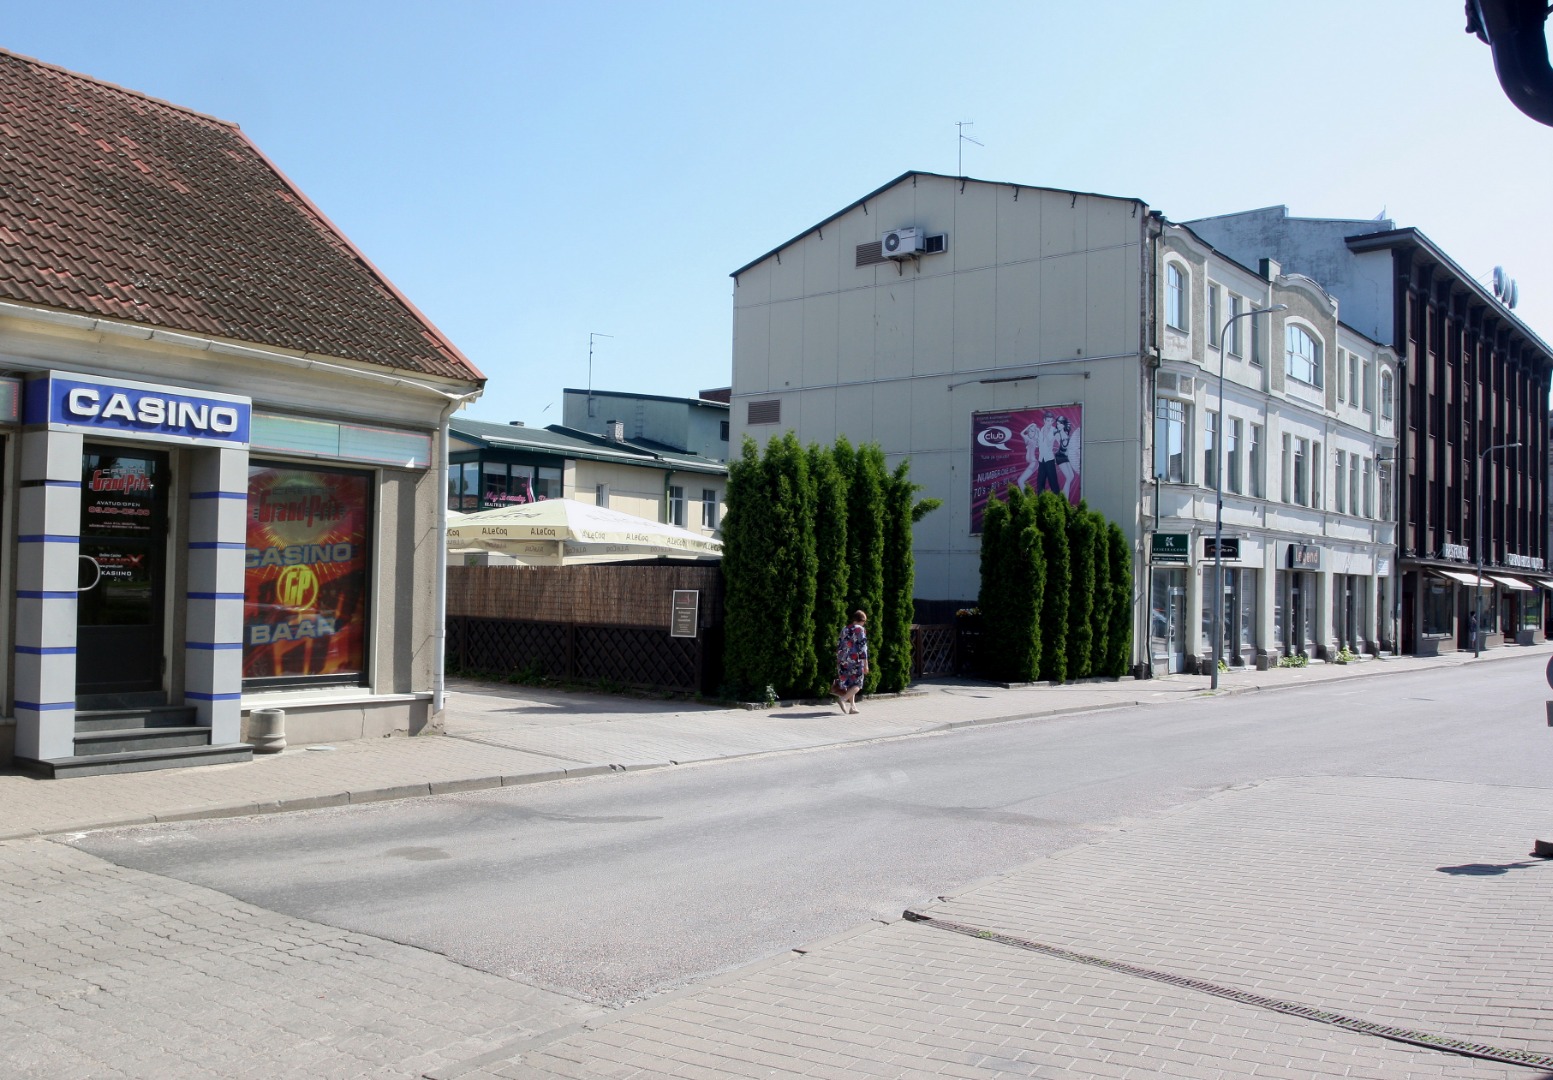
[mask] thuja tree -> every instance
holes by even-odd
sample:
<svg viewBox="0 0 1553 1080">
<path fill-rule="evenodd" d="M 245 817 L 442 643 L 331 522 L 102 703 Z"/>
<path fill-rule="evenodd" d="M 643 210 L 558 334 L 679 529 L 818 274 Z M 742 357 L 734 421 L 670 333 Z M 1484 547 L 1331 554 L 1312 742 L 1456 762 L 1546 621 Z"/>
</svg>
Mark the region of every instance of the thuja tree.
<svg viewBox="0 0 1553 1080">
<path fill-rule="evenodd" d="M 1126 674 L 1130 665 L 1133 627 L 1132 602 L 1133 583 L 1131 558 L 1125 536 L 1117 523 L 1109 522 L 1106 529 L 1108 556 L 1110 567 L 1109 584 L 1112 598 L 1109 622 L 1106 674 L 1116 678 Z"/>
<path fill-rule="evenodd" d="M 979 607 L 982 617 L 981 654 L 986 675 L 1010 682 L 1029 682 L 1039 675 L 1043 650 L 1040 617 L 1046 585 L 1044 546 L 1036 521 L 1036 498 L 1017 487 L 1009 488 L 1006 503 L 994 498 L 988 501 L 983 518 Z"/>
<path fill-rule="evenodd" d="M 879 617 L 880 639 L 878 653 L 879 691 L 898 692 L 909 686 L 913 661 L 911 633 L 914 611 L 914 558 L 912 550 L 912 527 L 916 516 L 914 502 L 917 486 L 910 481 L 908 460 L 902 460 L 894 471 L 886 475 L 884 484 L 883 561 L 883 600 Z"/>
<path fill-rule="evenodd" d="M 1042 543 L 1045 567 L 1045 587 L 1040 613 L 1040 678 L 1060 683 L 1067 678 L 1068 611 L 1071 591 L 1071 575 L 1067 526 L 1070 505 L 1064 497 L 1052 491 L 1042 491 L 1035 499 L 1035 522 Z"/>
<path fill-rule="evenodd" d="M 1067 518 L 1067 533 L 1070 574 L 1066 650 L 1066 679 L 1083 679 L 1090 674 L 1092 645 L 1094 640 L 1093 614 L 1095 606 L 1096 575 L 1095 570 L 1095 530 L 1093 518 L 1086 505 L 1082 501 L 1077 507 L 1069 506 Z"/>
<path fill-rule="evenodd" d="M 814 525 L 815 491 L 809 477 L 807 457 L 791 434 L 769 442 L 762 458 L 751 440 L 745 439 L 739 459 L 731 463 L 723 531 L 723 573 L 725 585 L 725 679 L 731 692 L 744 697 L 764 697 L 768 687 L 779 693 L 810 692 L 817 681 L 813 620 L 817 572 Z"/>
<path fill-rule="evenodd" d="M 813 650 L 815 661 L 817 692 L 833 678 L 837 642 L 847 619 L 848 560 L 847 555 L 847 491 L 844 480 L 830 449 L 811 444 L 807 452 L 810 479 L 814 492 L 814 528 L 816 563 L 816 585 L 813 615 Z"/>
<path fill-rule="evenodd" d="M 877 445 L 868 444 L 855 448 L 843 437 L 837 440 L 832 452 L 836 465 L 843 475 L 847 494 L 847 611 L 863 610 L 872 621 L 881 615 L 884 597 L 884 537 L 886 472 L 882 453 Z M 871 662 L 869 675 L 864 684 L 864 692 L 875 692 L 880 678 L 880 666 Z"/>
<path fill-rule="evenodd" d="M 1091 617 L 1092 637 L 1088 674 L 1099 676 L 1110 675 L 1110 648 L 1111 620 L 1115 599 L 1111 579 L 1112 573 L 1109 536 L 1110 522 L 1098 511 L 1090 511 L 1091 523 L 1092 562 L 1094 575 L 1093 608 Z"/>
<path fill-rule="evenodd" d="M 723 545 L 721 566 L 724 580 L 724 674 L 729 692 L 741 697 L 764 694 L 766 686 L 774 686 L 778 678 L 777 665 L 768 644 L 781 636 L 781 611 L 771 602 L 779 587 L 775 579 L 775 550 L 780 542 L 772 526 L 775 502 L 767 471 L 753 440 L 745 437 L 738 458 L 730 462 L 722 531 Z"/>
</svg>

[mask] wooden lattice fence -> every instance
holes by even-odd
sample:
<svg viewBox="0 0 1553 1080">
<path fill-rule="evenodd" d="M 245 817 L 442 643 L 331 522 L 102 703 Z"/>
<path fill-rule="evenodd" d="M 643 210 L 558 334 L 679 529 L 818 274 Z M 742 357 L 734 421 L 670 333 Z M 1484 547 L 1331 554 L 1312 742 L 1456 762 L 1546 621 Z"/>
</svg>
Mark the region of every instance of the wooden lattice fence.
<svg viewBox="0 0 1553 1080">
<path fill-rule="evenodd" d="M 562 567 L 480 566 L 448 568 L 448 656 L 450 666 L 462 671 L 500 676 L 521 675 L 687 692 L 714 692 L 721 677 L 722 584 L 719 566 L 657 564 Z M 669 632 L 672 592 L 689 589 L 700 592 L 696 637 L 672 637 Z"/>
</svg>

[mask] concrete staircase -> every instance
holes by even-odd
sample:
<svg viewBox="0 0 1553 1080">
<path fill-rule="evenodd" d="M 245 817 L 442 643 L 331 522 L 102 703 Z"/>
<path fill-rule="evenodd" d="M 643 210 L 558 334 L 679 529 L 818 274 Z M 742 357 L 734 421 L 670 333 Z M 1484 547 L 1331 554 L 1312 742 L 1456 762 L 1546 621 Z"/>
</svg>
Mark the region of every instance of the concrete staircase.
<svg viewBox="0 0 1553 1080">
<path fill-rule="evenodd" d="M 197 765 L 251 761 L 252 746 L 240 743 L 212 747 L 208 728 L 196 724 L 193 706 L 162 706 L 77 711 L 75 719 L 74 756 L 22 763 L 33 770 L 51 778 L 148 771 Z"/>
</svg>

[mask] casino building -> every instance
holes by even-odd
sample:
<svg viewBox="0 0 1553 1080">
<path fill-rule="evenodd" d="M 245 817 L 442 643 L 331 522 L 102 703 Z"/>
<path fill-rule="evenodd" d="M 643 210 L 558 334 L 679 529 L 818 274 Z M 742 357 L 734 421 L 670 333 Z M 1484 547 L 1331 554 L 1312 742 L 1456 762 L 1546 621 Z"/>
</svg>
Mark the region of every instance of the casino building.
<svg viewBox="0 0 1553 1080">
<path fill-rule="evenodd" d="M 291 744 L 420 732 L 441 722 L 441 546 L 447 422 L 456 407 L 478 395 L 485 379 L 232 124 L 0 50 L 0 410 L 0 760 L 58 776 L 245 759 L 252 711 L 282 709 Z"/>
</svg>

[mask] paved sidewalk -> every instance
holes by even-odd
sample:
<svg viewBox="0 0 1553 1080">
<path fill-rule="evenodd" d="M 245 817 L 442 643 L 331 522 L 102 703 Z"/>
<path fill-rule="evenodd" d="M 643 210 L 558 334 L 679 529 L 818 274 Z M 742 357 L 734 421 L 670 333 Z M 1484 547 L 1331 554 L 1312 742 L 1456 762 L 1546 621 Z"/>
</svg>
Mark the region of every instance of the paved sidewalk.
<svg viewBox="0 0 1553 1080">
<path fill-rule="evenodd" d="M 678 702 L 453 681 L 444 735 L 345 742 L 326 748 L 295 747 L 245 763 L 142 773 L 41 780 L 16 772 L 0 772 L 0 840 L 154 822 L 275 812 L 581 777 L 613 770 L 658 767 L 933 732 L 960 726 L 1189 699 L 1209 693 L 1206 676 L 1174 676 L 1145 681 L 1125 680 L 1008 689 L 970 682 L 933 682 L 906 696 L 864 700 L 859 715 L 843 717 L 834 706 L 796 705 L 760 711 L 699 706 Z M 1469 654 L 1228 673 L 1221 677 L 1220 694 L 1285 689 L 1317 683 L 1536 656 L 1553 658 L 1553 644 L 1497 649 L 1474 661 Z"/>
<path fill-rule="evenodd" d="M 439 1080 L 512 1080 L 797 1077 L 857 1078 L 1174 1077 L 1536 1078 L 1553 1075 L 1553 939 L 1544 926 L 1553 862 L 1525 859 L 1525 840 L 1545 817 L 1547 792 L 1387 778 L 1276 779 L 1216 796 L 980 885 L 922 911 L 932 921 L 879 924 L 715 981 L 428 1073 Z M 1452 1045 L 1479 1056 L 1429 1048 Z"/>
</svg>

